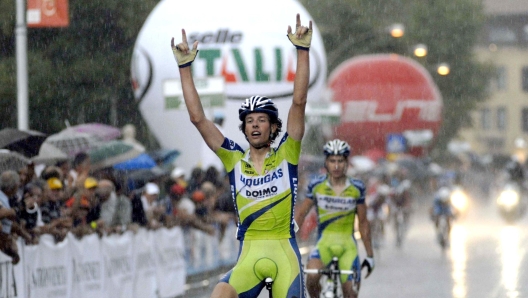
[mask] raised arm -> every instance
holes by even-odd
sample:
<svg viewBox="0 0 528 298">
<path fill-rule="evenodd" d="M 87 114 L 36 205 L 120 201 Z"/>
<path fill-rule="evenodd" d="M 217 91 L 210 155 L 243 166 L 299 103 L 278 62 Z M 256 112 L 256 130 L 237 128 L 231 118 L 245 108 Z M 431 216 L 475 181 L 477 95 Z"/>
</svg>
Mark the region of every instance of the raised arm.
<svg viewBox="0 0 528 298">
<path fill-rule="evenodd" d="M 186 34 L 184 29 L 182 29 L 182 42 L 177 45 L 174 44 L 174 37 L 171 41 L 171 46 L 175 58 L 178 64 L 185 103 L 191 120 L 202 136 L 209 148 L 215 151 L 221 146 L 224 140 L 224 136 L 211 120 L 207 119 L 192 77 L 191 67 L 190 67 L 196 56 L 197 52 L 198 41 L 194 42 L 192 49 L 189 49 Z"/>
<path fill-rule="evenodd" d="M 311 41 L 312 31 L 312 24 L 311 20 L 308 27 L 301 26 L 300 14 L 297 14 L 296 19 L 296 30 L 292 35 L 292 30 L 290 26 L 288 26 L 288 37 L 297 49 L 297 65 L 294 83 L 293 98 L 291 107 L 288 114 L 287 129 L 288 135 L 294 139 L 300 141 L 304 135 L 305 109 L 307 98 L 310 71 L 309 68 L 309 49 Z"/>
</svg>

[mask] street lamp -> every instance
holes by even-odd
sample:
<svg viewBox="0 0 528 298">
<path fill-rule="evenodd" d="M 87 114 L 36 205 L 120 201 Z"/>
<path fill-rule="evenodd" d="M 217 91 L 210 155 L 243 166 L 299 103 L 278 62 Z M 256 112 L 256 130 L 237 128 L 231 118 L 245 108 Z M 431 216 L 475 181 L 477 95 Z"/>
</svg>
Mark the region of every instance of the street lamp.
<svg viewBox="0 0 528 298">
<path fill-rule="evenodd" d="M 379 39 L 384 36 L 387 35 L 395 39 L 403 37 L 405 33 L 405 28 L 403 24 L 398 23 L 394 23 L 383 30 L 373 30 L 371 33 L 370 31 L 356 36 L 352 36 L 348 42 L 344 42 L 327 55 L 327 65 L 332 66 L 336 65 L 336 61 L 342 60 L 344 55 L 350 55 L 350 49 L 357 45 L 357 44 L 365 42 L 372 39 Z M 325 31 L 330 30 L 328 27 Z"/>
<path fill-rule="evenodd" d="M 450 68 L 449 64 L 445 63 L 439 63 L 437 67 L 437 73 L 442 76 L 445 76 L 449 74 L 450 72 Z"/>
<path fill-rule="evenodd" d="M 417 57 L 421 58 L 426 56 L 428 52 L 427 46 L 424 44 L 418 44 L 413 47 L 413 54 Z"/>
<path fill-rule="evenodd" d="M 400 38 L 404 36 L 405 32 L 405 28 L 403 24 L 399 23 L 395 23 L 388 27 L 387 29 L 390 35 L 394 38 Z"/>
</svg>

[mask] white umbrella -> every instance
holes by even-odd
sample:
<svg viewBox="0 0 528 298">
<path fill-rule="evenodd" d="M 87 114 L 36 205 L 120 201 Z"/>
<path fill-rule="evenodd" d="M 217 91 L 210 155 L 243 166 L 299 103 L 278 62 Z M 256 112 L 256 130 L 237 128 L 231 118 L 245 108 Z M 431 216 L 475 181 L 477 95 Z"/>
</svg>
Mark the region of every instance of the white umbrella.
<svg viewBox="0 0 528 298">
<path fill-rule="evenodd" d="M 78 152 L 87 152 L 94 148 L 98 147 L 100 143 L 99 139 L 95 136 L 87 133 L 78 132 L 65 130 L 56 134 L 49 136 L 44 143 L 45 144 L 47 143 L 52 145 L 64 152 L 71 157 L 75 156 Z"/>
<path fill-rule="evenodd" d="M 85 133 L 95 136 L 98 140 L 103 141 L 108 141 L 116 139 L 121 137 L 121 131 L 119 128 L 112 126 L 100 123 L 87 123 L 83 124 L 80 124 L 66 128 L 62 132 Z"/>
<path fill-rule="evenodd" d="M 39 154 L 31 159 L 35 164 L 42 164 L 51 165 L 55 164 L 59 161 L 65 160 L 69 159 L 68 155 L 50 143 L 43 143 L 39 151 Z"/>
</svg>

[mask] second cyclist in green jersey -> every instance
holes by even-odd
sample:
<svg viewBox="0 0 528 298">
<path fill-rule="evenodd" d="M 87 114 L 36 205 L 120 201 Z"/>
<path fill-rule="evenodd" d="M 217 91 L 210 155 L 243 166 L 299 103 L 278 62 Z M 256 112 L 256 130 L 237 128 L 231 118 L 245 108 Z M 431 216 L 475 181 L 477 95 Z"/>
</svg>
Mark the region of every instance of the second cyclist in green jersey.
<svg viewBox="0 0 528 298">
<path fill-rule="evenodd" d="M 343 270 L 354 270 L 358 273 L 354 277 L 350 275 L 342 275 L 341 280 L 344 297 L 357 297 L 358 293 L 354 290 L 353 283 L 359 289 L 361 269 L 354 233 L 354 221 L 357 214 L 359 222 L 359 230 L 368 256 L 361 267 L 368 267 L 369 275 L 374 267 L 373 253 L 371 245 L 369 225 L 366 217 L 365 194 L 365 186 L 362 181 L 348 177 L 346 173 L 348 166 L 348 157 L 350 153 L 350 146 L 345 142 L 337 139 L 327 142 L 324 147 L 326 175 L 315 178 L 308 186 L 306 198 L 299 207 L 295 216 L 297 223 L 301 226 L 308 211 L 315 206 L 318 220 L 318 238 L 316 246 L 309 256 L 307 269 L 320 269 L 328 265 L 334 256 L 339 258 L 339 268 Z M 320 275 L 309 274 L 307 278 L 307 286 L 310 297 L 318 297 L 321 290 L 319 281 Z"/>
</svg>

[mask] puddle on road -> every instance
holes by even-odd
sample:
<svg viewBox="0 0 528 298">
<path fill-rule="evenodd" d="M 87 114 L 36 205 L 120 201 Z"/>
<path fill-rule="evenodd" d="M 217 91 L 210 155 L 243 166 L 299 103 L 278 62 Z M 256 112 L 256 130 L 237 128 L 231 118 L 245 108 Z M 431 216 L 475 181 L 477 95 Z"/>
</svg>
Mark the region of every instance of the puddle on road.
<svg viewBox="0 0 528 298">
<path fill-rule="evenodd" d="M 520 286 L 519 281 L 522 268 L 521 266 L 526 250 L 522 245 L 523 231 L 517 226 L 505 226 L 498 230 L 498 249 L 489 255 L 490 258 L 500 258 L 500 285 L 497 285 L 494 292 L 490 297 L 496 297 L 517 298 L 521 297 Z M 451 278 L 453 282 L 452 297 L 457 298 L 464 298 L 468 297 L 467 276 L 468 252 L 469 237 L 474 236 L 469 234 L 469 227 L 465 225 L 455 225 L 452 227 L 451 234 L 450 252 L 452 264 Z M 487 228 L 481 227 L 478 229 L 472 229 L 472 233 L 476 230 L 477 233 Z"/>
<path fill-rule="evenodd" d="M 467 282 L 466 278 L 467 270 L 467 242 L 468 232 L 465 226 L 454 225 L 451 230 L 451 243 L 450 248 L 452 261 L 453 263 L 451 275 L 453 280 L 453 285 L 452 294 L 454 298 L 463 298 L 467 297 Z"/>
<path fill-rule="evenodd" d="M 502 269 L 501 272 L 501 283 L 504 288 L 506 296 L 504 297 L 513 298 L 520 297 L 519 288 L 519 276 L 520 266 L 525 250 L 520 248 L 521 232 L 518 226 L 506 226 L 501 229 L 500 238 L 500 249 Z"/>
</svg>

